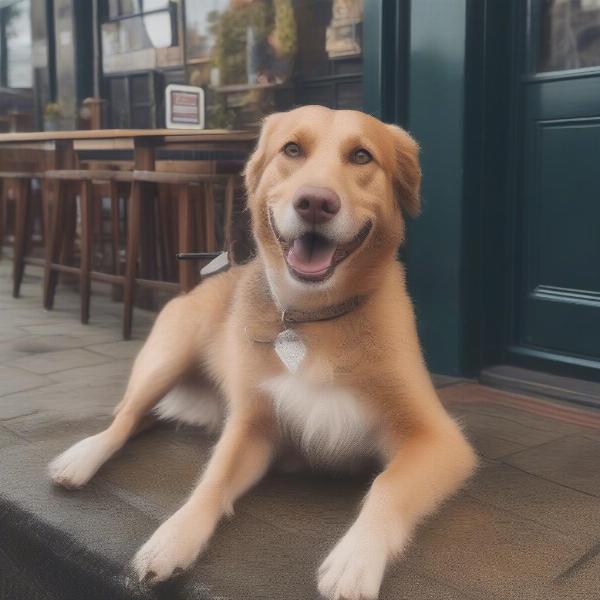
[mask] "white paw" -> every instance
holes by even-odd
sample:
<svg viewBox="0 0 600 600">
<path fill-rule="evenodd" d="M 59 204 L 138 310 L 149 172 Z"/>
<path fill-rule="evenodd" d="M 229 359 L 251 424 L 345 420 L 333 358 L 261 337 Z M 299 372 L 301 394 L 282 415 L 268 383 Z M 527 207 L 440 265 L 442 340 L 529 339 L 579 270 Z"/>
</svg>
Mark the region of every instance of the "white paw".
<svg viewBox="0 0 600 600">
<path fill-rule="evenodd" d="M 97 471 L 114 453 L 116 449 L 111 442 L 107 432 L 102 433 L 86 438 L 75 444 L 52 461 L 48 468 L 50 476 L 54 483 L 68 489 L 75 489 L 81 487 L 87 483 Z"/>
<path fill-rule="evenodd" d="M 183 507 L 160 526 L 145 544 L 139 549 L 132 562 L 133 567 L 140 581 L 144 583 L 154 584 L 167 579 L 185 570 L 192 565 L 206 544 L 214 529 L 214 525 L 204 520 L 202 516 L 187 510 Z"/>
<path fill-rule="evenodd" d="M 321 594 L 329 600 L 373 600 L 378 597 L 379 591 L 389 554 L 386 539 L 358 523 L 355 523 L 334 548 L 319 569 L 318 582 L 318 588 Z"/>
</svg>

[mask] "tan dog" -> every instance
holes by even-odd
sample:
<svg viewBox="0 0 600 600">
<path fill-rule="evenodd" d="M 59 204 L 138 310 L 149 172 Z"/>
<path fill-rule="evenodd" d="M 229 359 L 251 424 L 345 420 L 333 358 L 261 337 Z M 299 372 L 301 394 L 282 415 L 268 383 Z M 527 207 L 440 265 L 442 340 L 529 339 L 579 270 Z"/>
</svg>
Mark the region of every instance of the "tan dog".
<svg viewBox="0 0 600 600">
<path fill-rule="evenodd" d="M 357 519 L 319 568 L 318 588 L 327 599 L 376 599 L 387 562 L 403 551 L 417 523 L 460 487 L 475 469 L 476 457 L 457 426 L 440 404 L 423 361 L 402 268 L 395 256 L 404 236 L 403 210 L 410 215 L 418 214 L 420 176 L 417 145 L 405 131 L 358 112 L 311 106 L 268 117 L 245 174 L 258 256 L 252 262 L 212 277 L 185 296 L 172 300 L 159 315 L 149 338 L 135 362 L 128 388 L 111 425 L 104 431 L 73 446 L 50 464 L 51 476 L 56 483 L 72 489 L 84 485 L 110 456 L 120 449 L 154 408 L 155 414 L 215 427 L 224 419 L 223 432 L 199 484 L 184 505 L 158 529 L 135 556 L 134 565 L 142 581 L 161 581 L 190 566 L 206 545 L 221 517 L 231 512 L 234 501 L 263 476 L 278 453 L 293 447 L 314 465 L 352 466 L 365 457 L 379 457 L 383 466 L 366 497 Z M 192 366 L 200 366 L 207 385 L 191 399 L 169 392 Z"/>
</svg>

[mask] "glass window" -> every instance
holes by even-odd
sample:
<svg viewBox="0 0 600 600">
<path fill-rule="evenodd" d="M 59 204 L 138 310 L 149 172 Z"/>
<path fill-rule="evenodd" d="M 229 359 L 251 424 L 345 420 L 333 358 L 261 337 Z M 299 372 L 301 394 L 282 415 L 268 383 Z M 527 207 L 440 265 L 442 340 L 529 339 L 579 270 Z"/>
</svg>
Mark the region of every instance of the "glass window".
<svg viewBox="0 0 600 600">
<path fill-rule="evenodd" d="M 6 58 L 6 71 L 5 78 L 7 86 L 11 88 L 31 88 L 33 75 L 32 68 L 32 46 L 30 8 L 30 0 L 21 0 L 1 9 L 2 25 L 2 34 L 5 38 Z"/>
<path fill-rule="evenodd" d="M 537 67 L 538 72 L 555 71 L 600 66 L 600 0 L 542 0 L 540 6 L 539 50 L 538 54 Z"/>
<path fill-rule="evenodd" d="M 220 13 L 226 10 L 231 0 L 204 0 L 201 2 L 187 2 L 185 7 L 186 15 L 186 27 L 187 51 L 188 61 L 201 60 L 210 60 L 210 55 L 215 43 L 216 37 L 216 31 L 220 17 Z"/>
<path fill-rule="evenodd" d="M 360 109 L 362 105 L 362 32 L 363 0 L 204 0 L 185 3 L 188 73 L 189 84 L 205 87 L 207 108 L 206 127 L 226 127 L 239 128 L 256 126 L 264 115 L 275 110 L 285 110 L 295 105 L 315 101 L 328 106 Z"/>
<path fill-rule="evenodd" d="M 109 0 L 109 22 L 102 24 L 102 42 L 103 54 L 105 58 L 138 50 L 167 48 L 177 44 L 177 12 L 178 2 L 171 0 Z"/>
</svg>

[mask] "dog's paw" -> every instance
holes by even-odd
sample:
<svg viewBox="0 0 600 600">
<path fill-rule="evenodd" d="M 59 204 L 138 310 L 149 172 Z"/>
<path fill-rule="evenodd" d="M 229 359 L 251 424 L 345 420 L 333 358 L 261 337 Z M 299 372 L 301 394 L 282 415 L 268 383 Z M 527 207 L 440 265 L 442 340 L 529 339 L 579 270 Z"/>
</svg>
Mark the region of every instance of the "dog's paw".
<svg viewBox="0 0 600 600">
<path fill-rule="evenodd" d="M 77 489 L 86 484 L 115 451 L 105 431 L 102 433 L 86 438 L 75 444 L 52 461 L 48 468 L 49 474 L 54 483 L 68 489 Z"/>
<path fill-rule="evenodd" d="M 318 588 L 320 593 L 329 600 L 375 600 L 378 596 L 389 553 L 385 539 L 371 533 L 359 524 L 354 524 L 334 548 L 319 569 L 318 578 Z"/>
<path fill-rule="evenodd" d="M 182 572 L 191 566 L 207 543 L 213 529 L 208 523 L 203 522 L 202 515 L 193 514 L 187 511 L 184 507 L 177 512 L 161 525 L 144 545 L 139 549 L 132 562 L 133 569 L 142 583 L 153 585 L 169 578 Z"/>
</svg>

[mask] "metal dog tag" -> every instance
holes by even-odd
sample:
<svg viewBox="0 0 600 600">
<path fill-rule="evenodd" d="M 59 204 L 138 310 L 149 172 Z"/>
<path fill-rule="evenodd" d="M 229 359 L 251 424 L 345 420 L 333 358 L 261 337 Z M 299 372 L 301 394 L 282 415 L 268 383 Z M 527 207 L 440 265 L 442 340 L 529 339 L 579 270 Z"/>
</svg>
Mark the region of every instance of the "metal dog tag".
<svg viewBox="0 0 600 600">
<path fill-rule="evenodd" d="M 275 351 L 282 362 L 291 373 L 295 373 L 305 357 L 306 351 L 305 345 L 296 332 L 290 329 L 286 329 L 277 335 L 274 341 L 274 347 Z"/>
</svg>

